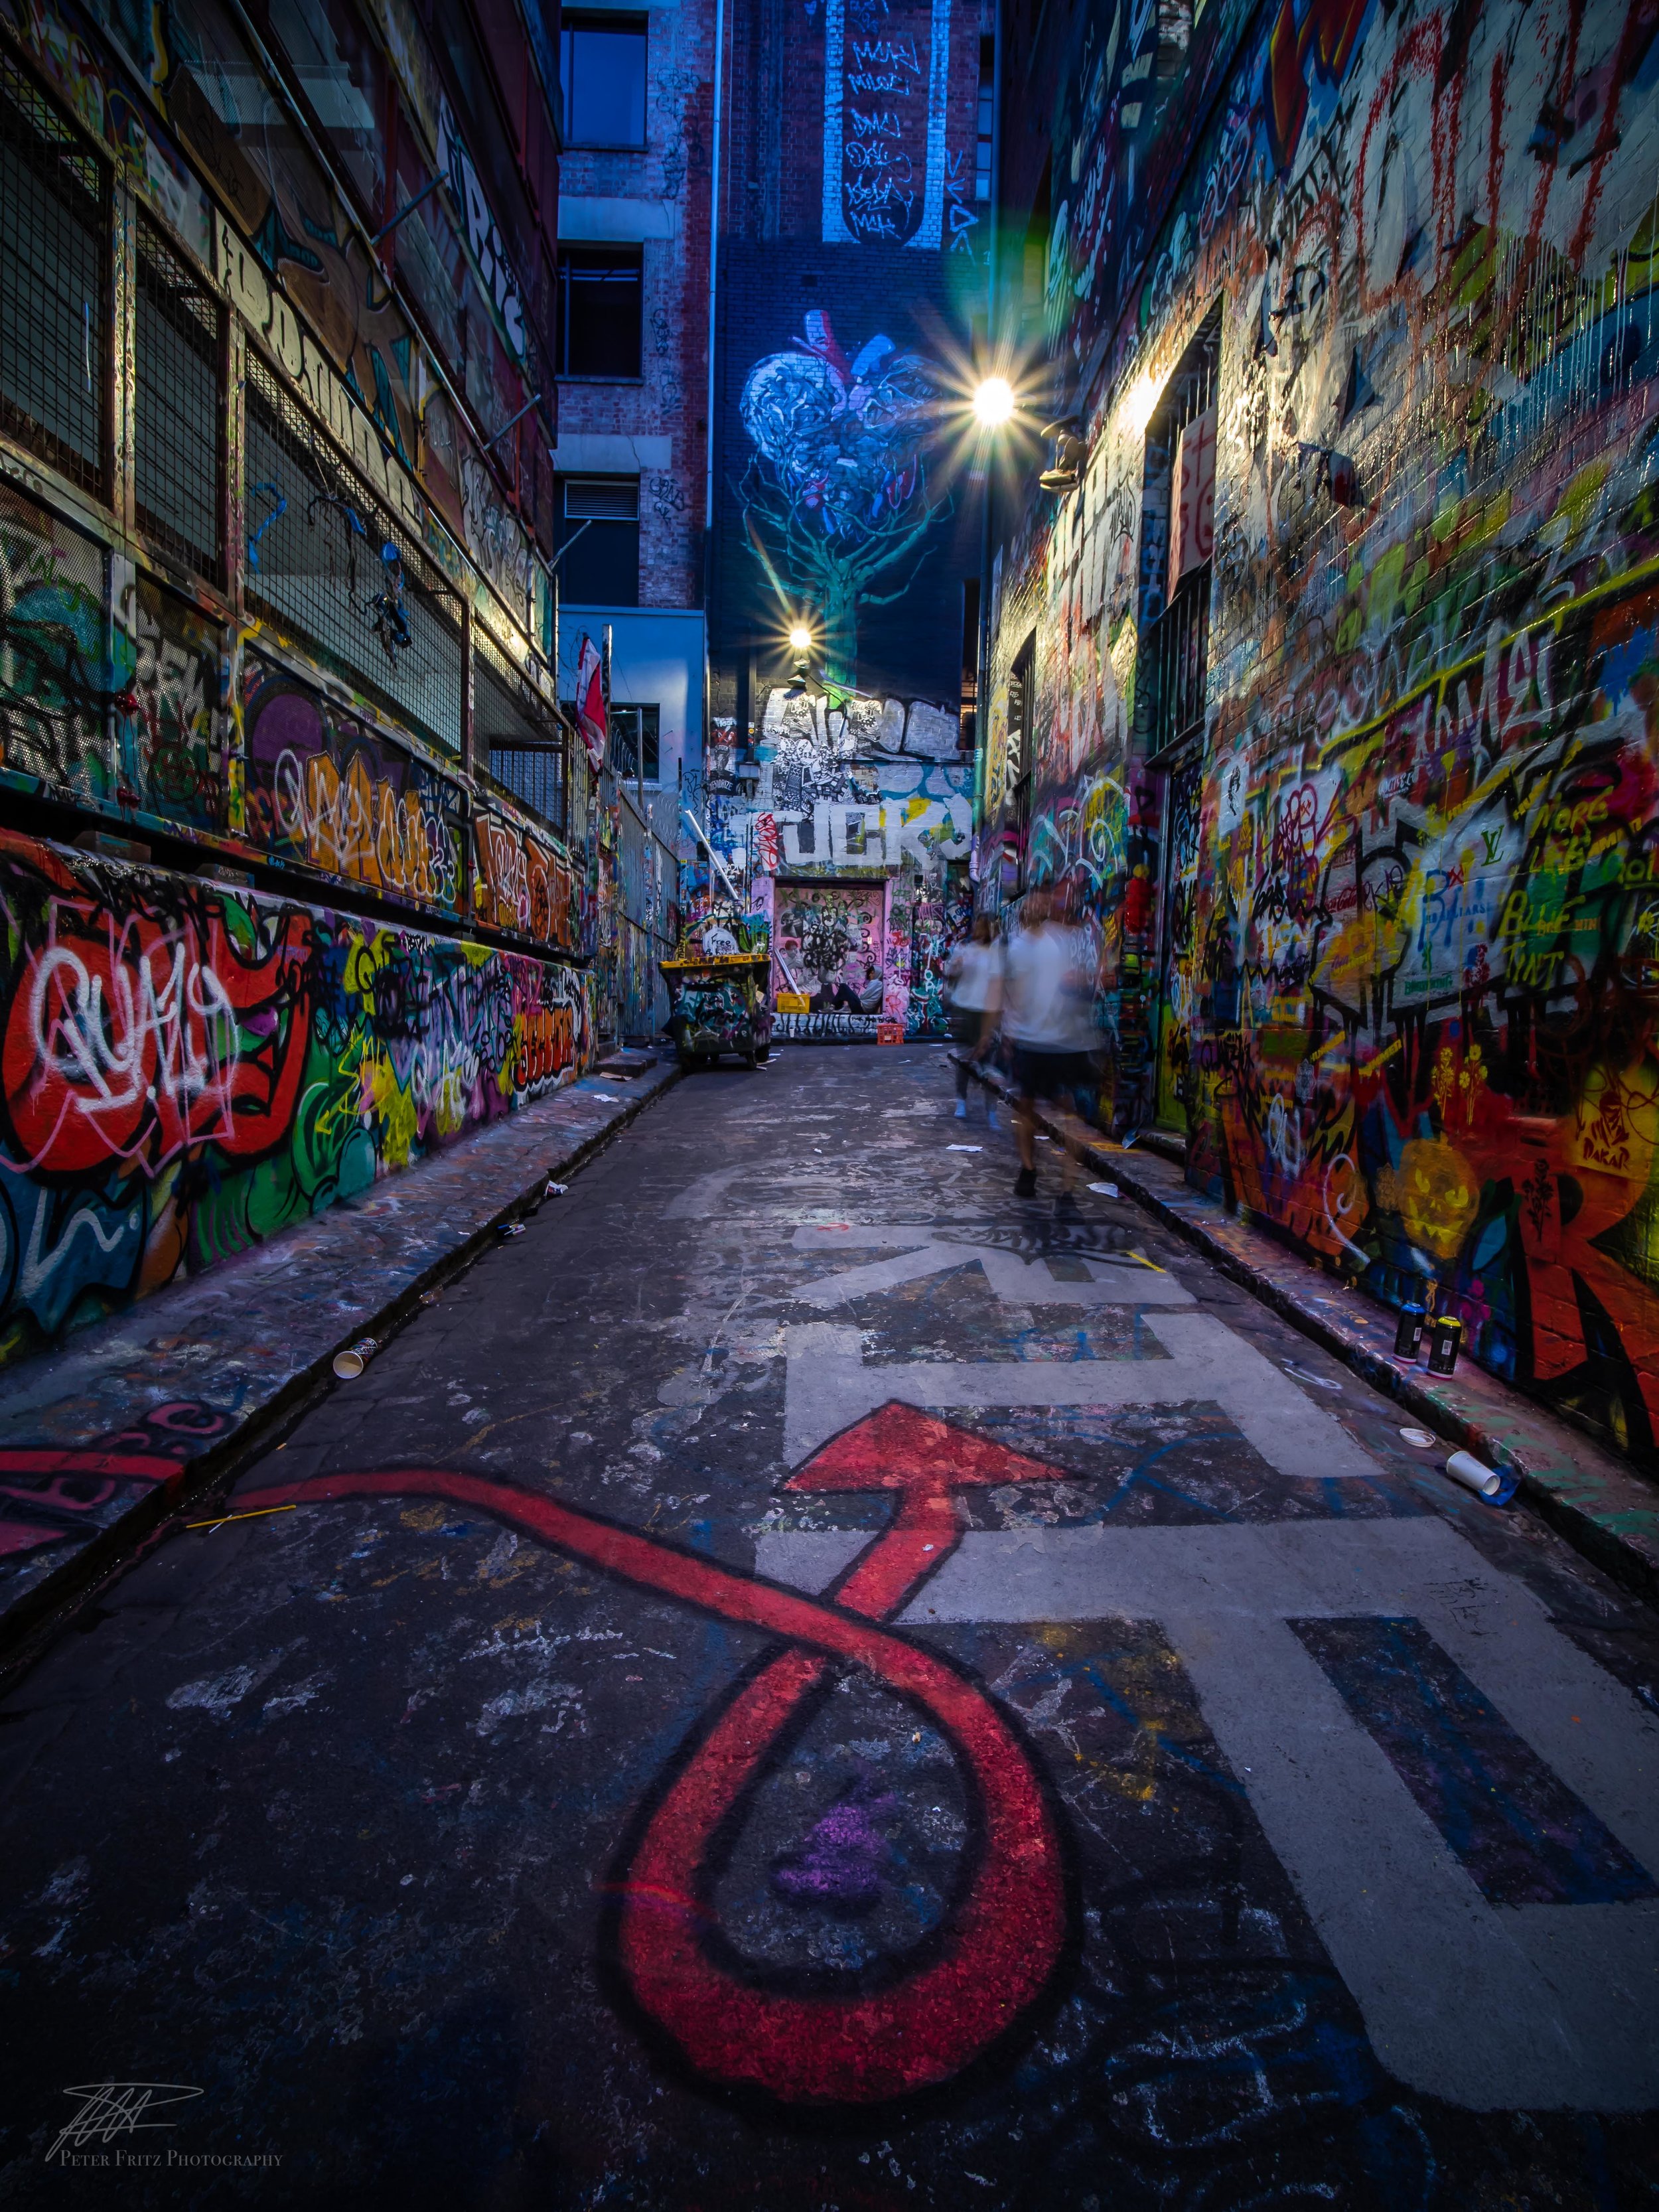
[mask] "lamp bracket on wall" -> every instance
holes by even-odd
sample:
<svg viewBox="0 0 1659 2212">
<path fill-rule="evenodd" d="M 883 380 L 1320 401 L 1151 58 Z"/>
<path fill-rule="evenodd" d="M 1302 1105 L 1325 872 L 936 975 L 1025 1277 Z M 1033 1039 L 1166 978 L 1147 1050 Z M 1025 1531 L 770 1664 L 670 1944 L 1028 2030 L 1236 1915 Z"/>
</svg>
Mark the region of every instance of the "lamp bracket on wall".
<svg viewBox="0 0 1659 2212">
<path fill-rule="evenodd" d="M 1085 442 L 1080 434 L 1079 418 L 1074 415 L 1065 415 L 1046 427 L 1041 435 L 1054 445 L 1053 465 L 1041 474 L 1038 483 L 1043 491 L 1063 495 L 1077 489 L 1087 453 Z"/>
</svg>

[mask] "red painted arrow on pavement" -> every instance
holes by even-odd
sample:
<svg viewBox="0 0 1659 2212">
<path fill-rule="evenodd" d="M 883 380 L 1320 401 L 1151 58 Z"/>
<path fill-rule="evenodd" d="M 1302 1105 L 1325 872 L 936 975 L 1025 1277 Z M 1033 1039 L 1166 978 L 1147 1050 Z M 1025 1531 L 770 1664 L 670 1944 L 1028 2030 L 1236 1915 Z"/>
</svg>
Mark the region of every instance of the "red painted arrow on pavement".
<svg viewBox="0 0 1659 2212">
<path fill-rule="evenodd" d="M 459 1474 L 421 1469 L 343 1475 L 256 1492 L 235 1501 L 242 1511 L 363 1495 L 434 1495 L 485 1511 L 612 1575 L 738 1624 L 769 1629 L 789 1642 L 720 1706 L 667 1784 L 614 1884 L 617 1957 L 638 2004 L 704 2079 L 798 2106 L 872 2105 L 940 2086 L 1007 2035 L 1045 1992 L 1066 1940 L 1067 1912 L 1059 1834 L 1031 1754 L 990 1697 L 951 1663 L 874 1622 L 898 1609 L 960 1540 L 952 1492 L 962 1486 L 1061 1478 L 1061 1470 L 892 1402 L 831 1441 L 785 1486 L 793 1491 L 896 1491 L 899 1508 L 827 1601 L 779 1588 L 538 1494 Z M 720 1832 L 763 1775 L 774 1743 L 836 1662 L 856 1665 L 925 1716 L 954 1750 L 969 1802 L 971 1863 L 951 1910 L 914 1972 L 875 1991 L 757 1988 L 706 1941 L 714 1921 L 706 1874 Z"/>
</svg>

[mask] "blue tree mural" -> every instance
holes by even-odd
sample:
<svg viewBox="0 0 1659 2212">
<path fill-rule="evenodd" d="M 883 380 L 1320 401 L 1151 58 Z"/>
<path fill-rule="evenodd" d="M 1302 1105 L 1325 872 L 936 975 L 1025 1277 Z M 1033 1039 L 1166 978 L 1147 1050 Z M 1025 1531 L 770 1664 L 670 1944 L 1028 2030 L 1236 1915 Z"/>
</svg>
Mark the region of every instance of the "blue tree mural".
<svg viewBox="0 0 1659 2212">
<path fill-rule="evenodd" d="M 835 682 L 856 680 L 859 606 L 890 605 L 904 595 L 927 554 L 929 526 L 950 505 L 928 497 L 925 451 L 936 415 L 937 395 L 927 362 L 882 334 L 872 337 L 848 364 L 826 313 L 816 310 L 805 317 L 805 337 L 757 363 L 746 380 L 740 402 L 741 420 L 755 450 L 738 489 L 749 545 L 787 612 L 811 611 L 823 641 L 825 673 Z"/>
</svg>

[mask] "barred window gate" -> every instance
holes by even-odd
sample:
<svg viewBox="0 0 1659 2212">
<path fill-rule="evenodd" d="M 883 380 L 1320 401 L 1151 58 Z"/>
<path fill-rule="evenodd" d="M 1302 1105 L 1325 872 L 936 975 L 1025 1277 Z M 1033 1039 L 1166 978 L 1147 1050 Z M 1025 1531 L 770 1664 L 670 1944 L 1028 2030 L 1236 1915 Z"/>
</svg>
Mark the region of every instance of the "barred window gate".
<svg viewBox="0 0 1659 2212">
<path fill-rule="evenodd" d="M 141 214 L 137 226 L 136 325 L 136 481 L 137 522 L 149 536 L 189 569 L 222 586 L 224 579 L 221 520 L 223 483 L 220 363 L 222 316 L 219 302 L 169 246 L 155 224 Z"/>
<path fill-rule="evenodd" d="M 97 497 L 106 495 L 109 475 L 110 179 L 107 167 L 9 58 L 0 55 L 0 427 L 80 487 Z"/>
<path fill-rule="evenodd" d="M 473 668 L 474 752 L 481 765 L 487 758 L 490 776 L 508 795 L 537 814 L 562 836 L 566 829 L 566 757 L 563 733 L 550 708 L 518 674 L 479 626 L 475 625 Z"/>
<path fill-rule="evenodd" d="M 1213 415 L 1219 362 L 1219 306 L 1210 313 L 1175 370 L 1147 434 L 1147 471 L 1161 476 L 1154 503 L 1169 515 L 1168 548 L 1163 576 L 1149 579 L 1157 611 L 1143 641 L 1143 665 L 1149 670 L 1152 712 L 1148 750 L 1155 757 L 1194 737 L 1203 726 L 1206 693 L 1209 607 L 1212 572 L 1207 516 L 1197 539 L 1198 518 L 1182 513 L 1182 485 L 1206 482 L 1212 495 L 1214 459 Z M 1207 437 L 1208 453 L 1186 454 L 1188 443 Z"/>
<path fill-rule="evenodd" d="M 251 358 L 246 383 L 246 595 L 257 610 L 307 644 L 349 679 L 410 720 L 453 755 L 461 744 L 461 633 L 459 602 L 441 572 L 410 533 L 352 477 L 262 363 Z"/>
<path fill-rule="evenodd" d="M 1150 666 L 1151 714 L 1144 724 L 1152 763 L 1165 771 L 1152 1113 L 1158 1126 L 1184 1129 L 1190 1107 L 1190 1008 L 1194 988 L 1194 921 L 1204 776 L 1209 612 L 1212 590 L 1216 407 L 1220 345 L 1220 309 L 1218 302 L 1181 358 L 1147 433 L 1146 512 L 1168 518 L 1162 542 L 1151 532 L 1143 557 L 1143 608 L 1152 617 L 1140 641 Z"/>
</svg>

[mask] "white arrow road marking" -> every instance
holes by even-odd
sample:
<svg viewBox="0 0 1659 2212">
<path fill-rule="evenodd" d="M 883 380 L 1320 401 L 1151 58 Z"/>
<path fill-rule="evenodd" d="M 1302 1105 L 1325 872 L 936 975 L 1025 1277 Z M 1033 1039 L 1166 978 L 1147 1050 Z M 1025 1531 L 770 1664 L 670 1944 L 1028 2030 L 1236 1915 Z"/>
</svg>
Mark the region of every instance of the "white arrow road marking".
<svg viewBox="0 0 1659 2212">
<path fill-rule="evenodd" d="M 1193 1680 L 1206 1722 L 1358 2003 L 1382 2063 L 1410 2086 L 1473 2109 L 1642 2110 L 1659 2097 L 1659 1902 L 1492 1906 L 1286 1621 L 1300 1617 L 1402 1614 L 1418 1619 L 1510 1723 L 1650 1872 L 1659 1872 L 1659 1727 L 1624 1689 L 1559 1632 L 1527 1588 L 1492 1568 L 1447 1522 L 1430 1517 L 1149 1528 L 1080 1527 L 969 1534 L 902 1617 L 909 1624 L 1143 1620 L 1159 1623 Z M 757 1543 L 757 1571 L 807 1590 L 823 1588 L 869 1540 L 868 1530 L 770 1533 Z"/>
<path fill-rule="evenodd" d="M 811 1250 L 851 1249 L 859 1243 L 908 1246 L 894 1256 L 852 1268 L 807 1285 L 798 1293 L 803 1302 L 829 1310 L 864 1295 L 895 1289 L 907 1283 L 978 1263 L 992 1291 L 1000 1301 L 1021 1305 L 1127 1306 L 1191 1306 L 1196 1300 L 1171 1275 L 1127 1256 L 1082 1253 L 1054 1256 L 1077 1257 L 1089 1270 L 1089 1280 L 1064 1280 L 1054 1278 L 1047 1255 L 1027 1258 L 997 1247 L 938 1238 L 925 1228 L 916 1231 L 884 1230 L 839 1232 L 806 1229 L 796 1231 L 796 1248 Z"/>
<path fill-rule="evenodd" d="M 1169 1355 L 1165 1359 L 901 1363 L 879 1366 L 863 1360 L 860 1331 L 823 1322 L 787 1328 L 784 1457 L 795 1465 L 830 1437 L 891 1399 L 933 1410 L 1070 1406 L 1131 1407 L 1209 1402 L 1218 1404 L 1261 1454 L 1281 1474 L 1295 1478 L 1376 1477 L 1382 1468 L 1333 1416 L 1311 1401 L 1267 1358 L 1212 1314 L 1158 1312 L 1146 1316 L 1146 1325 Z"/>
</svg>

